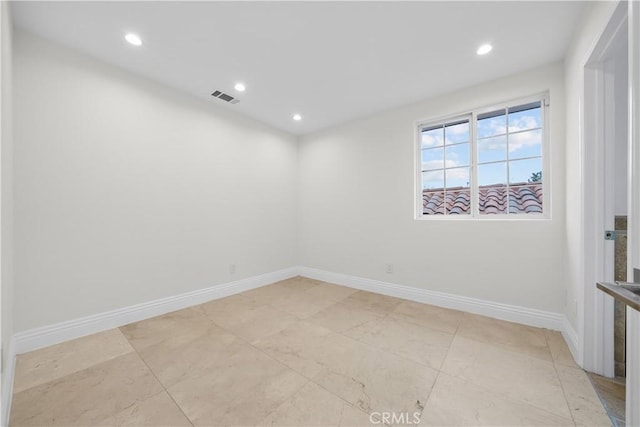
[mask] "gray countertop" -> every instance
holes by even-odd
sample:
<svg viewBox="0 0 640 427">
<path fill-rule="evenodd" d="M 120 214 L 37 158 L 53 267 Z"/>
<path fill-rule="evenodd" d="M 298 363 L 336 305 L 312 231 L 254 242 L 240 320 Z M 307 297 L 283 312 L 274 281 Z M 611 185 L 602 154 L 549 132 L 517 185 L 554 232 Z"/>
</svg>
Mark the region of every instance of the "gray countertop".
<svg viewBox="0 0 640 427">
<path fill-rule="evenodd" d="M 617 282 L 615 283 L 597 282 L 597 288 L 608 294 L 627 305 L 640 312 L 640 283 L 635 283 Z"/>
</svg>

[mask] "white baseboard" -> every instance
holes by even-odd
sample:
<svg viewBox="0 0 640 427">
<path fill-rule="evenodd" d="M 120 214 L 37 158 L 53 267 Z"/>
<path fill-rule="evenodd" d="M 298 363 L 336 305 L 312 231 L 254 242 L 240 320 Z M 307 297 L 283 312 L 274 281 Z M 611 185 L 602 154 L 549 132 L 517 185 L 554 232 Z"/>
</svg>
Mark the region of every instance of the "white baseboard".
<svg viewBox="0 0 640 427">
<path fill-rule="evenodd" d="M 160 299 L 81 318 L 29 330 L 15 334 L 15 354 L 19 354 L 121 326 L 206 302 L 253 289 L 298 275 L 298 267 L 293 267 L 269 273 L 174 296 Z"/>
<path fill-rule="evenodd" d="M 561 331 L 574 356 L 578 361 L 578 337 L 564 315 L 546 311 L 446 293 L 433 291 L 305 267 L 293 267 L 273 272 L 174 296 L 160 299 L 102 313 L 21 332 L 14 335 L 13 354 L 19 354 L 149 318 L 249 290 L 299 275 L 350 287 L 419 302 L 463 311 L 527 325 Z"/>
<path fill-rule="evenodd" d="M 575 358 L 579 354 L 577 334 L 562 314 L 446 293 L 433 291 L 337 273 L 305 267 L 292 267 L 286 269 L 157 300 L 115 310 L 25 331 L 14 335 L 14 354 L 19 354 L 135 322 L 259 287 L 298 275 L 359 289 L 419 302 L 472 313 L 527 325 L 561 331 Z"/>
<path fill-rule="evenodd" d="M 13 337 L 9 344 L 9 348 L 5 350 L 6 352 L 2 375 L 1 394 L 1 399 L 0 403 L 1 413 L 0 426 L 9 426 L 9 417 L 12 400 L 12 394 L 15 370 L 15 362 L 16 358 L 15 349 L 15 342 Z"/>
<path fill-rule="evenodd" d="M 579 366 L 583 366 L 582 352 L 579 345 L 579 338 L 577 333 L 569 321 L 566 316 L 563 319 L 562 329 L 561 332 L 564 339 L 575 361 Z"/>
<path fill-rule="evenodd" d="M 395 284 L 369 279 L 305 267 L 300 267 L 299 274 L 313 279 L 325 281 L 358 289 L 391 296 L 427 304 L 463 311 L 512 322 L 559 331 L 563 329 L 564 314 L 551 312 L 530 308 L 500 303 L 490 301 Z"/>
</svg>

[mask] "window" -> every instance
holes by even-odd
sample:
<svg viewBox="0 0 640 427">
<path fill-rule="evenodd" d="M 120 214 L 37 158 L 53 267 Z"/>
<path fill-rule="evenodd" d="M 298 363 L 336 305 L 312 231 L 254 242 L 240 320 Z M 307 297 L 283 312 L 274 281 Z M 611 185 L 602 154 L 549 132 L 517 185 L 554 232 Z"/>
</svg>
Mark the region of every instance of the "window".
<svg viewBox="0 0 640 427">
<path fill-rule="evenodd" d="M 545 130 L 546 96 L 540 96 L 495 107 L 481 109 L 443 120 L 418 123 L 418 152 L 419 174 L 418 217 L 446 216 L 450 217 L 487 218 L 499 216 L 520 217 L 543 217 L 547 212 L 548 200 L 547 177 L 545 156 L 547 139 Z"/>
</svg>

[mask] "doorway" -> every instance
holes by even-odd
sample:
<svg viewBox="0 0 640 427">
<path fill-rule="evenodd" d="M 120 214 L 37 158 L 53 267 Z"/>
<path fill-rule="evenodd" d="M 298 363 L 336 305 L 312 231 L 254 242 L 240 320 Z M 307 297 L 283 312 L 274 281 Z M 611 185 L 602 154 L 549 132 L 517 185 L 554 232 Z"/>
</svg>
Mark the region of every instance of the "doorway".
<svg viewBox="0 0 640 427">
<path fill-rule="evenodd" d="M 626 2 L 620 2 L 606 28 L 585 65 L 584 132 L 584 244 L 585 248 L 584 269 L 584 368 L 600 376 L 594 377 L 594 386 L 608 391 L 618 390 L 608 396 L 601 395 L 614 424 L 625 422 L 626 344 L 627 306 L 614 302 L 612 298 L 596 290 L 595 281 L 632 281 L 628 275 L 629 255 L 627 233 L 627 226 L 629 222 L 629 163 L 631 148 L 629 133 L 629 41 L 628 7 Z"/>
</svg>

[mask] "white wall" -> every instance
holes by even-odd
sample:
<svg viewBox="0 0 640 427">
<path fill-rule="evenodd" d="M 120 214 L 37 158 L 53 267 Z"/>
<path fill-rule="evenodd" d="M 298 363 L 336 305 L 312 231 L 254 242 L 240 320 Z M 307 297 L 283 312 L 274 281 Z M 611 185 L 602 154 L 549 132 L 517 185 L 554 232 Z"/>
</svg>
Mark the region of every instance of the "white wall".
<svg viewBox="0 0 640 427">
<path fill-rule="evenodd" d="M 14 332 L 13 317 L 14 313 L 13 306 L 13 225 L 12 156 L 13 143 L 12 136 L 12 89 L 11 85 L 12 57 L 12 33 L 9 4 L 8 2 L 0 2 L 0 23 L 1 67 L 0 96 L 1 100 L 0 113 L 1 140 L 0 149 L 0 183 L 1 188 L 0 213 L 0 283 L 1 315 L 2 375 L 0 381 L 2 389 L 1 409 L 2 421 L 5 421 L 6 407 L 10 391 L 3 389 L 10 384 L 11 378 L 7 377 L 8 367 L 11 363 L 11 340 Z"/>
<path fill-rule="evenodd" d="M 446 95 L 301 138 L 299 153 L 299 229 L 300 263 L 304 266 L 410 286 L 556 312 L 563 311 L 565 247 L 565 130 L 564 77 L 562 64 L 555 64 Z M 444 221 L 414 221 L 414 124 L 416 120 L 463 112 L 467 110 L 550 90 L 551 104 L 550 111 L 552 220 Z M 385 273 L 385 263 L 394 263 L 394 274 Z"/>
<path fill-rule="evenodd" d="M 15 184 L 15 332 L 195 290 L 296 265 L 296 197 L 297 139 L 217 106 L 187 96 L 17 30 L 14 44 Z M 229 264 L 237 263 L 237 273 L 230 274 Z"/>
</svg>

